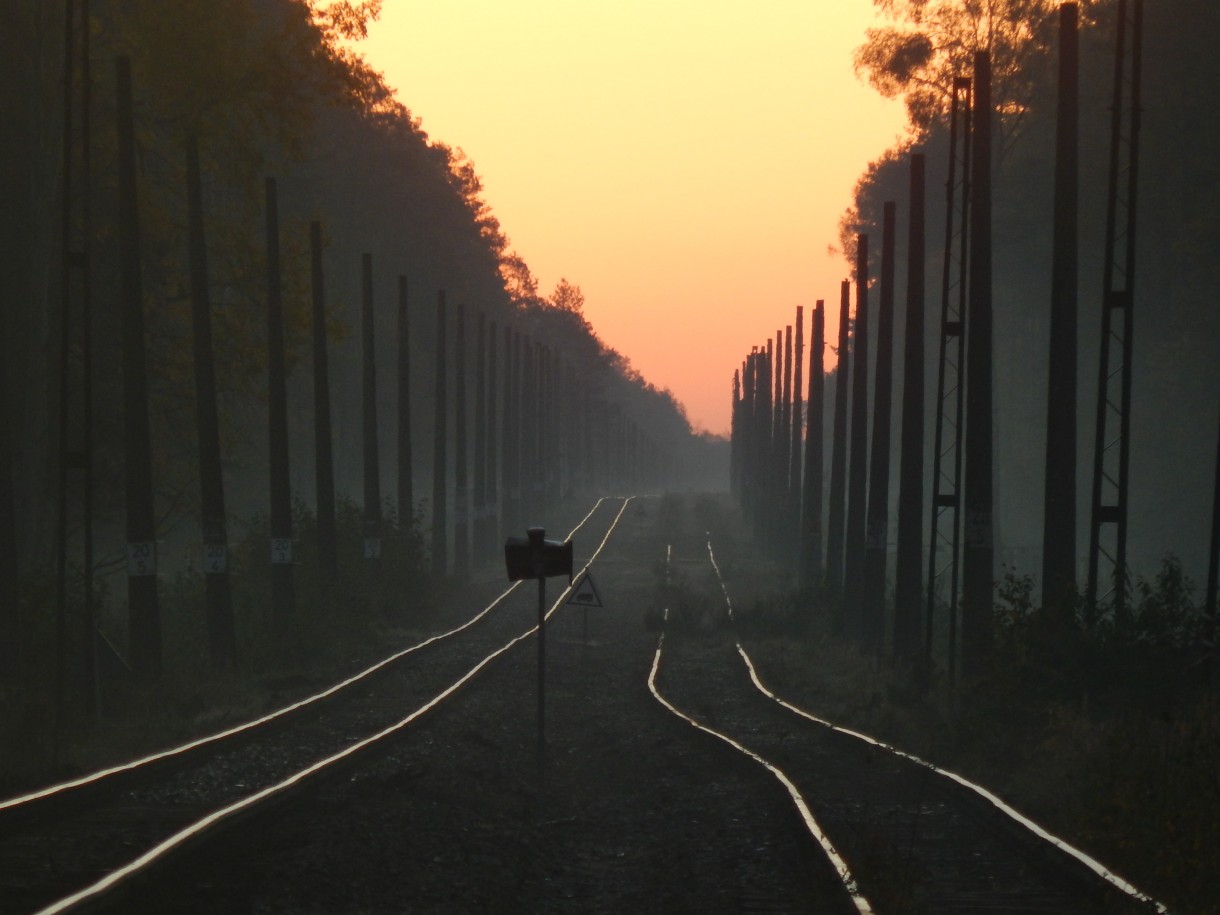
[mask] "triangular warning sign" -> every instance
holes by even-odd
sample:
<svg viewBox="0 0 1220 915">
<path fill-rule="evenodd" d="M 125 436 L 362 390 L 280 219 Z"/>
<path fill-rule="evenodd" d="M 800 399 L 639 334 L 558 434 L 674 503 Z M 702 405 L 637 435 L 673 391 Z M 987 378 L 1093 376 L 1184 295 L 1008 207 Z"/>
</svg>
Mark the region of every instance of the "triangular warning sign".
<svg viewBox="0 0 1220 915">
<path fill-rule="evenodd" d="M 589 607 L 604 607 L 590 573 L 586 571 L 575 584 L 571 595 L 566 602 L 569 605 Z"/>
</svg>

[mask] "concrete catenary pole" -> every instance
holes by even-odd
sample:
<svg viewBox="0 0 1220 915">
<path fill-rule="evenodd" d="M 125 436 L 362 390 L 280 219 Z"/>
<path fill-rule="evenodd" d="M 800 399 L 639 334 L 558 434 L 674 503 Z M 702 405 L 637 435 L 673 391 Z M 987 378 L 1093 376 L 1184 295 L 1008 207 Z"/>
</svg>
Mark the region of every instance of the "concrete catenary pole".
<svg viewBox="0 0 1220 915">
<path fill-rule="evenodd" d="M 1208 574 L 1203 607 L 1212 631 L 1213 643 L 1217 633 L 1217 627 L 1220 623 L 1220 607 L 1218 607 L 1218 591 L 1220 591 L 1220 434 L 1218 434 L 1213 497 L 1213 511 L 1210 544 L 1208 556 Z M 1215 662 L 1210 654 L 1207 661 L 1206 676 L 1209 683 L 1213 679 Z"/>
<path fill-rule="evenodd" d="M 896 658 L 913 663 L 923 649 L 921 634 L 924 490 L 925 300 L 925 158 L 921 153 L 911 156 L 910 208 L 904 342 L 902 419 L 895 588 L 894 651 Z"/>
<path fill-rule="evenodd" d="M 504 515 L 501 539 L 517 528 L 517 523 L 521 517 L 520 502 L 521 481 L 520 476 L 520 427 L 519 414 L 520 392 L 519 384 L 520 370 L 520 334 L 506 325 L 504 329 L 505 373 L 503 422 L 503 471 Z"/>
<path fill-rule="evenodd" d="M 784 514 L 786 517 L 791 495 L 791 478 L 789 474 L 791 450 L 792 410 L 792 388 L 794 372 L 793 367 L 793 327 L 789 325 L 784 329 L 783 376 L 779 435 L 776 454 L 777 466 L 782 468 L 781 476 L 784 507 Z"/>
<path fill-rule="evenodd" d="M 489 515 L 487 504 L 487 431 L 486 315 L 480 310 L 476 323 L 474 433 L 473 470 L 473 544 L 475 563 L 485 562 L 491 555 L 487 526 Z"/>
<path fill-rule="evenodd" d="M 519 412 L 520 342 L 518 333 L 506 325 L 504 329 L 504 396 L 503 407 L 502 484 L 504 507 L 500 541 L 508 536 L 515 528 L 516 523 L 520 517 L 520 431 Z"/>
<path fill-rule="evenodd" d="M 120 288 L 122 324 L 125 490 L 130 654 L 133 668 L 140 674 L 155 675 L 161 672 L 161 629 L 158 602 L 155 523 L 143 303 L 143 292 L 130 63 L 127 57 L 116 60 L 117 86 Z"/>
<path fill-rule="evenodd" d="M 800 547 L 800 521 L 802 506 L 802 469 L 801 460 L 804 425 L 802 390 L 804 353 L 803 306 L 797 306 L 794 331 L 792 404 L 790 429 L 791 439 L 789 468 L 788 472 L 790 491 L 790 529 L 794 546 L 794 554 L 799 557 Z"/>
<path fill-rule="evenodd" d="M 845 575 L 843 609 L 847 622 L 847 632 L 857 638 L 863 637 L 862 616 L 863 585 L 866 541 L 866 513 L 868 452 L 868 317 L 869 247 L 867 234 L 859 234 L 857 242 L 856 275 L 856 312 L 853 347 L 852 412 L 851 421 L 845 554 Z"/>
<path fill-rule="evenodd" d="M 325 581 L 333 581 L 337 571 L 337 545 L 333 445 L 325 304 L 325 286 L 322 255 L 322 236 L 320 222 L 313 221 L 310 228 L 311 252 L 313 389 L 314 401 L 315 486 L 318 535 L 319 564 Z"/>
<path fill-rule="evenodd" d="M 227 530 L 221 458 L 211 315 L 198 142 L 192 134 L 187 145 L 188 237 L 192 319 L 202 536 L 204 549 L 205 594 L 211 663 L 218 667 L 230 667 L 236 662 L 236 635 L 227 562 Z"/>
<path fill-rule="evenodd" d="M 793 571 L 797 560 L 799 544 L 796 528 L 799 523 L 799 488 L 790 471 L 794 421 L 793 402 L 794 354 L 793 327 L 789 324 L 784 331 L 784 371 L 780 433 L 777 443 L 776 463 L 781 483 L 781 502 L 777 522 L 777 533 Z"/>
<path fill-rule="evenodd" d="M 752 524 L 755 510 L 755 463 L 756 455 L 755 432 L 755 413 L 757 402 L 755 375 L 757 368 L 757 353 L 756 349 L 747 355 L 743 368 L 743 385 L 741 463 L 740 481 L 741 493 L 741 502 L 746 520 Z"/>
<path fill-rule="evenodd" d="M 19 678 L 18 672 L 20 633 L 17 598 L 18 592 L 17 527 L 15 513 L 15 493 L 13 481 L 13 443 L 15 439 L 16 424 L 11 414 L 9 392 L 12 387 L 9 377 L 10 360 L 6 342 L 0 349 L 0 684 L 7 686 L 15 685 Z M 6 302 L 3 307 L 7 311 L 10 306 Z"/>
<path fill-rule="evenodd" d="M 1067 607 L 1075 587 L 1076 557 L 1077 355 L 1078 208 L 1078 67 L 1077 4 L 1065 3 L 1060 6 L 1060 34 L 1050 322 L 1048 402 L 1045 463 L 1044 530 L 1042 566 L 1042 607 Z"/>
<path fill-rule="evenodd" d="M 742 369 L 735 369 L 732 381 L 731 410 L 730 419 L 730 491 L 735 501 L 740 504 L 741 498 L 740 475 L 741 471 L 740 460 L 740 446 L 742 419 Z"/>
<path fill-rule="evenodd" d="M 410 351 L 409 286 L 407 277 L 401 274 L 398 278 L 397 389 L 397 506 L 399 529 L 404 532 L 413 528 L 415 509 L 413 463 L 413 447 L 411 427 Z"/>
<path fill-rule="evenodd" d="M 448 428 L 447 385 L 446 295 L 444 290 L 439 290 L 437 301 L 434 400 L 434 429 L 431 548 L 432 573 L 435 578 L 444 578 L 448 570 L 447 490 L 447 442 Z"/>
<path fill-rule="evenodd" d="M 979 677 L 988 666 L 993 636 L 993 475 L 992 312 L 991 76 L 989 52 L 981 51 L 975 54 L 975 72 L 972 159 L 972 194 L 970 232 L 970 282 L 967 325 L 965 462 L 964 477 L 965 522 L 964 529 L 962 601 L 962 673 L 965 678 Z"/>
<path fill-rule="evenodd" d="M 538 434 L 537 413 L 537 389 L 535 371 L 535 344 L 527 335 L 521 341 L 520 397 L 519 412 L 521 445 L 519 471 L 521 480 L 523 517 L 534 519 L 526 523 L 533 524 L 538 518 L 538 486 L 536 482 L 539 472 L 537 438 Z"/>
<path fill-rule="evenodd" d="M 871 445 L 869 491 L 867 511 L 861 618 L 864 645 L 870 650 L 879 654 L 883 647 L 888 543 L 890 458 L 893 378 L 892 363 L 895 284 L 896 207 L 892 201 L 883 204 L 883 236 L 874 387 L 873 426 Z"/>
<path fill-rule="evenodd" d="M 67 724 L 69 673 L 73 674 L 73 690 L 90 719 L 98 716 L 97 650 L 94 528 L 93 361 L 92 250 L 92 109 L 91 20 L 89 0 L 67 1 L 64 6 L 62 153 L 60 199 L 60 297 L 57 486 L 55 540 L 55 637 L 56 651 L 54 752 L 58 754 Z M 0 596 L 0 615 L 8 618 L 10 629 L 0 650 L 10 660 L 0 663 L 0 679 L 16 672 L 16 659 L 21 648 L 17 588 L 16 542 L 0 562 L 1 589 L 9 594 Z M 79 573 L 80 605 L 69 636 L 69 578 L 77 575 L 68 565 L 69 541 L 79 535 L 81 548 Z M 4 526 L 12 532 L 13 481 L 7 475 L 2 484 L 9 492 L 0 499 L 10 506 Z M 8 277 L 6 284 L 15 308 L 25 308 L 27 303 Z M 69 524 L 69 502 L 78 502 L 80 515 Z M 26 342 L 8 326 L 9 334 L 20 347 Z M 16 234 L 27 233 L 27 225 L 13 224 Z M 0 448 L 13 448 L 11 441 Z"/>
<path fill-rule="evenodd" d="M 771 470 L 771 456 L 773 423 L 772 410 L 772 375 L 774 350 L 773 341 L 768 341 L 767 348 L 759 353 L 761 366 L 755 377 L 757 405 L 756 411 L 757 423 L 756 434 L 757 456 L 757 505 L 755 517 L 755 539 L 763 543 L 768 536 L 774 487 L 774 476 Z"/>
<path fill-rule="evenodd" d="M 468 454 L 467 410 L 465 304 L 459 303 L 457 307 L 455 334 L 455 433 L 454 554 L 455 575 L 462 577 L 468 575 L 470 564 L 470 548 Z"/>
<path fill-rule="evenodd" d="M 374 574 L 380 565 L 382 525 L 375 349 L 376 343 L 373 284 L 372 255 L 367 253 L 362 256 L 362 394 L 363 492 L 364 497 L 363 520 L 364 556 Z"/>
<path fill-rule="evenodd" d="M 500 433 L 498 405 L 498 397 L 500 393 L 498 357 L 498 325 L 493 319 L 488 325 L 487 378 L 487 447 L 486 484 L 487 488 L 486 507 L 488 513 L 487 522 L 487 541 L 484 559 L 495 558 L 501 513 L 499 508 L 500 490 L 499 483 L 500 461 Z"/>
<path fill-rule="evenodd" d="M 841 602 L 844 583 L 844 556 L 848 414 L 850 359 L 850 281 L 844 280 L 841 284 L 838 342 L 835 376 L 835 396 L 833 416 L 831 469 L 829 488 L 826 563 L 826 587 L 833 601 Z M 836 630 L 841 632 L 843 619 L 840 607 L 836 617 Z"/>
<path fill-rule="evenodd" d="M 823 523 L 824 372 L 823 365 L 825 342 L 824 300 L 817 300 L 812 318 L 812 340 L 810 352 L 810 369 L 808 385 L 808 418 L 805 432 L 804 477 L 802 492 L 801 533 L 801 587 L 808 590 L 815 589 L 822 585 L 823 575 L 822 549 L 823 545 L 822 527 Z"/>
<path fill-rule="evenodd" d="M 293 539 L 289 467 L 289 451 L 285 360 L 277 188 L 275 178 L 266 178 L 266 221 L 269 393 L 269 471 L 272 606 L 275 619 L 283 626 L 293 614 L 295 605 Z"/>
<path fill-rule="evenodd" d="M 1204 611 L 1208 619 L 1212 631 L 1213 643 L 1217 633 L 1217 627 L 1220 623 L 1220 607 L 1218 607 L 1218 591 L 1220 591 L 1220 434 L 1218 434 L 1213 495 L 1213 509 L 1210 544 L 1208 556 L 1208 572 L 1204 603 Z M 1212 656 L 1208 655 L 1206 675 L 1209 683 L 1213 679 L 1215 663 Z"/>
<path fill-rule="evenodd" d="M 770 470 L 773 488 L 769 534 L 772 545 L 777 551 L 781 548 L 783 540 L 783 523 L 787 506 L 788 433 L 785 424 L 785 398 L 783 380 L 785 366 L 783 329 L 777 329 L 774 341 L 774 389 L 772 434 L 770 460 Z"/>
</svg>

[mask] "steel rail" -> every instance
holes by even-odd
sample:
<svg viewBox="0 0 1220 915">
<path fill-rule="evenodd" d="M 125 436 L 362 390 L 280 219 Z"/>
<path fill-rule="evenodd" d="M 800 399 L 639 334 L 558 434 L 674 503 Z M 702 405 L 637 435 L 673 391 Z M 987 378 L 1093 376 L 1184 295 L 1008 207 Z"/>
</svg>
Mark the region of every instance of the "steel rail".
<svg viewBox="0 0 1220 915">
<path fill-rule="evenodd" d="M 151 766 L 262 727 L 334 695 L 362 681 L 408 656 L 438 642 L 463 632 L 483 619 L 517 589 L 521 582 L 513 583 L 479 612 L 459 626 L 394 653 L 351 676 L 318 693 L 297 701 L 265 715 L 175 747 L 160 751 L 70 780 L 0 801 L 0 815 L 35 802 L 65 795 L 74 790 L 96 785 L 111 777 Z M 568 540 L 584 526 L 608 497 L 601 497 L 568 535 Z"/>
<path fill-rule="evenodd" d="M 658 642 L 648 680 L 648 687 L 655 699 L 670 712 L 698 730 L 720 740 L 761 765 L 784 786 L 797 809 L 807 830 L 820 847 L 835 869 L 859 915 L 872 915 L 873 911 L 871 905 L 861 892 L 847 864 L 817 821 L 800 791 L 786 773 L 765 758 L 723 733 L 706 726 L 677 708 L 661 694 L 656 684 L 665 638 L 663 632 Z M 667 577 L 670 561 L 670 549 L 667 547 L 666 568 Z M 668 608 L 663 609 L 663 620 L 668 621 Z M 730 617 L 732 612 L 730 601 Z"/>
<path fill-rule="evenodd" d="M 405 728 L 453 695 L 471 680 L 490 663 L 536 633 L 540 627 L 537 623 L 485 657 L 442 691 L 399 721 L 299 771 L 277 783 L 210 813 L 168 837 L 126 865 L 113 871 L 92 884 L 39 910 L 35 915 L 58 915 L 83 905 L 96 902 L 127 880 L 145 871 L 170 853 L 219 824 L 297 786 L 310 777 L 369 748 Z M 596 549 L 578 573 L 585 573 L 597 559 L 621 520 L 632 497 L 625 497 L 612 523 Z M 574 588 L 569 584 L 545 614 L 544 620 L 549 619 L 564 603 Z"/>
<path fill-rule="evenodd" d="M 988 789 L 956 773 L 952 772 L 864 733 L 834 724 L 784 700 L 764 685 L 751 658 L 739 641 L 735 640 L 735 646 L 746 667 L 752 682 L 758 691 L 787 710 L 811 722 L 860 741 L 924 768 L 969 790 L 1033 835 L 1074 859 L 1107 883 L 1139 902 L 1153 906 L 1159 915 L 1168 915 L 1169 911 L 1165 905 L 1144 893 L 1091 856 L 1050 832 L 1035 821 L 1022 814 Z M 729 609 L 729 618 L 732 619 L 732 606 L 725 583 L 715 559 L 710 538 L 707 544 L 709 557 Z"/>
</svg>

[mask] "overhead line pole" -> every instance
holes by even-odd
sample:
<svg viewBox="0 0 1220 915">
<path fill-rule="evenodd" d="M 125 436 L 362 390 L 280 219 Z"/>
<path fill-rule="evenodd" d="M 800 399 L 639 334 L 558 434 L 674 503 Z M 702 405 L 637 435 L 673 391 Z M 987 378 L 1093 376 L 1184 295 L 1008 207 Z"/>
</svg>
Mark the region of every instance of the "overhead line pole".
<svg viewBox="0 0 1220 915">
<path fill-rule="evenodd" d="M 967 77 L 955 78 L 951 111 L 948 174 L 946 185 L 946 225 L 942 272 L 940 336 L 933 457 L 932 490 L 925 620 L 925 658 L 930 667 L 933 661 L 939 584 L 943 587 L 947 634 L 946 665 L 951 683 L 956 677 L 961 514 L 961 488 L 965 384 L 964 345 L 967 314 L 969 246 L 972 80 Z M 950 555 L 944 565 L 938 565 L 938 553 L 946 546 Z"/>
<path fill-rule="evenodd" d="M 1099 373 L 1086 602 L 1092 614 L 1100 612 L 1099 602 L 1112 595 L 1114 614 L 1121 619 L 1126 615 L 1127 585 L 1126 545 L 1127 537 L 1136 226 L 1141 114 L 1142 0 L 1119 0 L 1112 113 Z M 1110 579 L 1110 591 L 1100 595 L 1103 574 Z M 1125 187 L 1119 179 L 1126 174 Z"/>
</svg>

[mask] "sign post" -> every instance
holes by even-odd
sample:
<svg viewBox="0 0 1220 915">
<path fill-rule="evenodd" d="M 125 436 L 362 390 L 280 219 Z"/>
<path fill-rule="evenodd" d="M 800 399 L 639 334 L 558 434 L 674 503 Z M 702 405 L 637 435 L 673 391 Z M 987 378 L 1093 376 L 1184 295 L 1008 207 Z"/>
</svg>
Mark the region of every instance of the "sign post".
<svg viewBox="0 0 1220 915">
<path fill-rule="evenodd" d="M 588 607 L 604 607 L 590 571 L 586 570 L 579 579 L 573 588 L 572 593 L 566 602 L 569 605 L 582 607 L 583 613 L 583 641 L 586 647 L 589 643 L 588 632 Z"/>
<path fill-rule="evenodd" d="M 510 581 L 538 579 L 538 670 L 537 713 L 537 755 L 540 785 L 544 780 L 545 740 L 545 654 L 546 578 L 566 574 L 571 582 L 573 565 L 573 541 L 547 541 L 543 527 L 528 528 L 527 539 L 509 537 L 505 544 L 506 571 Z"/>
</svg>

